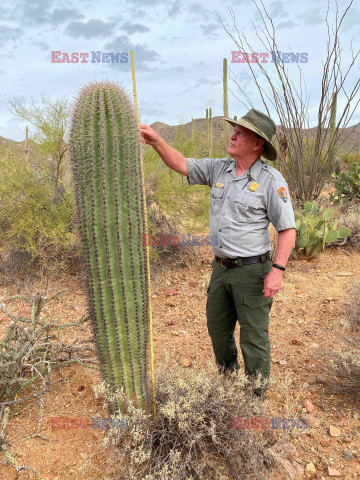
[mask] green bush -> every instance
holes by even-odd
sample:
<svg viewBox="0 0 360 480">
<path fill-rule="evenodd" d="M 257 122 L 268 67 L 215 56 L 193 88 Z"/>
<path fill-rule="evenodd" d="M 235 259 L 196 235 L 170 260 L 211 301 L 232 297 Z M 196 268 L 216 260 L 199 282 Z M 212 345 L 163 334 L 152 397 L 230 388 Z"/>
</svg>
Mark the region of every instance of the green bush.
<svg viewBox="0 0 360 480">
<path fill-rule="evenodd" d="M 352 233 L 348 227 L 336 228 L 337 222 L 329 222 L 333 219 L 334 211 L 332 208 L 323 209 L 317 206 L 315 202 L 306 202 L 302 212 L 295 212 L 296 228 L 296 236 L 295 251 L 299 253 L 302 249 L 306 257 L 311 258 L 315 257 L 329 245 L 337 240 L 346 238 Z"/>
<path fill-rule="evenodd" d="M 43 167 L 41 171 L 27 164 L 16 150 L 3 151 L 0 154 L 0 244 L 2 249 L 7 250 L 11 248 L 24 248 L 34 256 L 41 255 L 44 248 L 53 245 L 64 248 L 69 248 L 74 242 L 75 238 L 72 228 L 74 205 L 72 194 L 64 189 L 60 190 L 52 178 L 50 168 Z"/>
<path fill-rule="evenodd" d="M 332 176 L 336 190 L 335 194 L 330 193 L 330 201 L 334 203 L 338 203 L 347 202 L 360 198 L 360 164 L 356 163 L 351 170 L 339 174 L 333 173 Z"/>
</svg>

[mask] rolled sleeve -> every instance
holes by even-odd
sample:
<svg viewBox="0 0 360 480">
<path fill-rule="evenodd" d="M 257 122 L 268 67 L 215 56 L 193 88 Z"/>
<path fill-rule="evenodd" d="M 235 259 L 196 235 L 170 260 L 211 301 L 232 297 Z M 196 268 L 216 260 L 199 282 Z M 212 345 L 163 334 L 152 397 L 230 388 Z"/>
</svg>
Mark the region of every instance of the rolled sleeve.
<svg viewBox="0 0 360 480">
<path fill-rule="evenodd" d="M 187 178 L 189 185 L 198 184 L 203 185 L 207 185 L 212 186 L 213 168 L 214 159 L 210 158 L 194 159 L 196 158 L 186 158 Z"/>
<path fill-rule="evenodd" d="M 296 228 L 294 212 L 291 201 L 288 186 L 284 179 L 279 177 L 280 178 L 274 178 L 268 193 L 268 197 L 267 214 L 270 221 L 273 225 L 277 232 L 291 228 Z"/>
</svg>

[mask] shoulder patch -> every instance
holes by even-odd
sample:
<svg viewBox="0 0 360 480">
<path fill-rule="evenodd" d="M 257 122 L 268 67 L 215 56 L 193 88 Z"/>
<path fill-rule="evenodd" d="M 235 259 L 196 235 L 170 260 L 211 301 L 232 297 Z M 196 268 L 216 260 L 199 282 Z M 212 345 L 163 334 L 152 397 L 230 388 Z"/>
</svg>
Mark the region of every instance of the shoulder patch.
<svg viewBox="0 0 360 480">
<path fill-rule="evenodd" d="M 282 187 L 277 190 L 277 191 L 281 199 L 285 203 L 286 203 L 288 199 L 288 195 L 286 190 L 285 187 Z"/>
</svg>

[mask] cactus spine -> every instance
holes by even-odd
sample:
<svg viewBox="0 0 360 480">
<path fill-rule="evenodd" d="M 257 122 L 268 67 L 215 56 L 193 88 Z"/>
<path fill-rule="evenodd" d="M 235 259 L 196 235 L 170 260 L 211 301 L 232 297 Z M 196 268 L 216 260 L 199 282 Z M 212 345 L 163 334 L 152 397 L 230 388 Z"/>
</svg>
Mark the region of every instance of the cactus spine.
<svg viewBox="0 0 360 480">
<path fill-rule="evenodd" d="M 223 105 L 224 117 L 229 118 L 228 107 L 228 98 L 227 77 L 227 58 L 223 58 Z M 229 123 L 225 121 L 224 122 L 224 141 L 225 151 L 227 151 L 229 147 L 229 140 L 230 136 Z"/>
<path fill-rule="evenodd" d="M 122 387 L 128 399 L 134 400 L 139 408 L 144 407 L 149 398 L 149 387 L 147 381 L 149 314 L 147 251 L 142 242 L 146 231 L 144 224 L 145 200 L 141 190 L 143 178 L 141 173 L 139 136 L 134 107 L 119 84 L 104 81 L 91 83 L 81 89 L 73 108 L 70 141 L 70 156 L 74 180 L 78 222 L 81 235 L 86 266 L 86 285 L 89 314 L 91 321 L 103 377 L 112 394 Z M 109 414 L 124 410 L 124 404 L 118 399 L 114 399 L 109 406 Z"/>
</svg>

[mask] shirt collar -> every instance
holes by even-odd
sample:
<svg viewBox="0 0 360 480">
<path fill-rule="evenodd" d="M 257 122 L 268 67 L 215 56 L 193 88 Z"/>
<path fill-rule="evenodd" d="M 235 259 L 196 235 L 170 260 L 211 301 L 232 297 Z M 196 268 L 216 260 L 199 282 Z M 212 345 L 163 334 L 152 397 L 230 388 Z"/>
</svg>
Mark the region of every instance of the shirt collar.
<svg viewBox="0 0 360 480">
<path fill-rule="evenodd" d="M 253 180 L 258 180 L 260 172 L 262 168 L 263 160 L 262 162 L 261 157 L 260 157 L 251 165 L 250 170 L 251 178 L 255 179 Z M 249 172 L 249 168 L 244 172 L 238 177 L 237 177 L 236 173 L 235 160 L 231 158 L 231 162 L 228 167 L 225 171 L 228 172 L 232 172 L 233 176 L 237 179 L 247 178 Z"/>
</svg>

